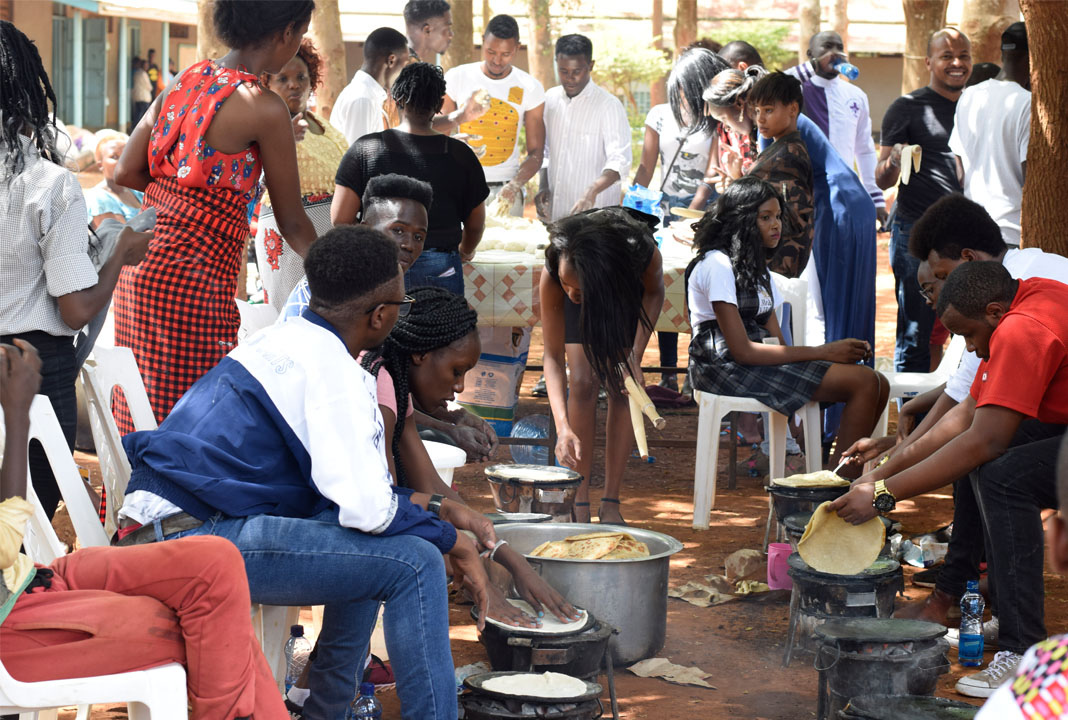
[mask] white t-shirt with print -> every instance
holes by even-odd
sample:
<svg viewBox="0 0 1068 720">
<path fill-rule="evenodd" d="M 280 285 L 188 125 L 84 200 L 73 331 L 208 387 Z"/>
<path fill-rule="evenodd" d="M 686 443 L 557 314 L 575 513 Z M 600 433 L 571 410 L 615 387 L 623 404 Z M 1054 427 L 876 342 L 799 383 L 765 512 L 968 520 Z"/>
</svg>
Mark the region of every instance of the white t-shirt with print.
<svg viewBox="0 0 1068 720">
<path fill-rule="evenodd" d="M 540 82 L 521 69 L 513 67 L 506 77 L 499 79 L 490 78 L 483 73 L 481 62 L 460 65 L 445 72 L 446 94 L 461 109 L 473 93 L 484 88 L 491 97 L 491 106 L 488 112 L 477 119 L 461 125 L 458 132 L 481 136 L 481 140 L 472 141 L 470 145 L 475 149 L 485 144 L 486 152 L 480 159 L 488 183 L 508 182 L 515 176 L 519 166 L 519 130 L 523 125 L 526 113 L 542 105 L 545 99 L 545 92 Z"/>
<path fill-rule="evenodd" d="M 726 302 L 737 306 L 737 292 L 735 275 L 728 255 L 721 251 L 715 250 L 708 253 L 694 268 L 690 276 L 687 288 L 687 300 L 690 316 L 691 327 L 695 327 L 702 322 L 716 318 L 712 302 Z M 784 303 L 773 281 L 771 283 L 771 294 L 761 288 L 758 292 L 760 302 L 759 309 L 761 313 L 780 307 Z"/>
<path fill-rule="evenodd" d="M 687 133 L 687 129 L 680 129 L 668 104 L 661 104 L 651 108 L 646 117 L 645 126 L 659 134 L 659 145 L 661 173 L 668 172 L 667 179 L 663 186 L 664 195 L 683 198 L 694 195 L 703 181 L 707 168 L 712 145 L 712 136 L 704 132 Z M 682 149 L 678 152 L 681 136 L 682 140 Z"/>
</svg>

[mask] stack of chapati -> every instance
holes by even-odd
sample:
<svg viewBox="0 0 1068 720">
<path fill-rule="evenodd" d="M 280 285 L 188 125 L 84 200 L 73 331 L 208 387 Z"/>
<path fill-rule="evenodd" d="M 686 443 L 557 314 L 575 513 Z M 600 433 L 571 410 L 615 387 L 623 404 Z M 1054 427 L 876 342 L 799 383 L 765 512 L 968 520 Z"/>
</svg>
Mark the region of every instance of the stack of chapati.
<svg viewBox="0 0 1068 720">
<path fill-rule="evenodd" d="M 646 557 L 650 555 L 648 545 L 621 531 L 604 531 L 571 536 L 562 540 L 548 541 L 540 545 L 531 552 L 531 556 L 553 559 L 612 560 Z"/>
</svg>

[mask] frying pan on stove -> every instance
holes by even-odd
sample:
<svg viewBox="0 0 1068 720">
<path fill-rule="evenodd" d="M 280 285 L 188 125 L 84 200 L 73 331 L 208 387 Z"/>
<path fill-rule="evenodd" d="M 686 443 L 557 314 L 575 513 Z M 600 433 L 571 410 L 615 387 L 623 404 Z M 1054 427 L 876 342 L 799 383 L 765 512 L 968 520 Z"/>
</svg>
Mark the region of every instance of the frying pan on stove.
<svg viewBox="0 0 1068 720">
<path fill-rule="evenodd" d="M 597 683 L 581 680 L 586 685 L 586 691 L 580 695 L 571 697 L 560 697 L 546 698 L 533 695 L 527 696 L 495 692 L 484 687 L 485 682 L 497 677 L 513 675 L 529 675 L 533 673 L 519 672 L 490 672 L 467 677 L 463 683 L 470 689 L 487 696 L 502 699 L 541 703 L 575 703 L 598 698 L 603 692 L 602 686 Z"/>
</svg>

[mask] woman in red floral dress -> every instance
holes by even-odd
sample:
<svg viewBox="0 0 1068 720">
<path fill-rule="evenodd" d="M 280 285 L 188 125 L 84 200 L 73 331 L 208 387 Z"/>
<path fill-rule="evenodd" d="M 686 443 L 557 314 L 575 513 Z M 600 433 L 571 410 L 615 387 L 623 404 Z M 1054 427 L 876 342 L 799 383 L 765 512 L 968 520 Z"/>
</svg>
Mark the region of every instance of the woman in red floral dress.
<svg viewBox="0 0 1068 720">
<path fill-rule="evenodd" d="M 144 205 L 157 208 L 155 235 L 143 264 L 123 273 L 115 292 L 116 344 L 133 349 L 156 419 L 161 422 L 186 390 L 236 346 L 240 317 L 234 298 L 249 229 L 249 208 L 256 200 L 262 170 L 280 228 L 293 249 L 302 256 L 315 238 L 314 228 L 302 208 L 293 128 L 287 106 L 278 95 L 261 87 L 257 77 L 263 72 L 277 72 L 296 54 L 314 8 L 313 0 L 215 0 L 214 20 L 217 35 L 232 48 L 223 58 L 199 62 L 181 73 L 150 107 L 133 132 L 116 170 L 116 181 L 127 187 L 145 191 Z M 124 402 L 116 406 L 121 433 L 133 430 Z"/>
</svg>

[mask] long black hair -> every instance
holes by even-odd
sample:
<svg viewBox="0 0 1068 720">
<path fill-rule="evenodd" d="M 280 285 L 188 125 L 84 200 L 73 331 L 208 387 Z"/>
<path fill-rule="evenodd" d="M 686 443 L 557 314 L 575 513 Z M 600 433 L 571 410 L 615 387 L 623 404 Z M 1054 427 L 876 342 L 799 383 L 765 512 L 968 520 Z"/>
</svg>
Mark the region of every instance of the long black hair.
<svg viewBox="0 0 1068 720">
<path fill-rule="evenodd" d="M 0 20 L 0 115 L 2 119 L 2 142 L 7 154 L 6 163 L 10 177 L 21 173 L 25 166 L 25 159 L 20 137 L 24 129 L 30 131 L 30 140 L 43 157 L 57 164 L 62 164 L 62 158 L 56 147 L 57 130 L 55 116 L 56 97 L 36 46 L 30 39 L 10 22 Z"/>
<path fill-rule="evenodd" d="M 669 103 L 676 121 L 680 127 L 688 127 L 694 132 L 712 133 L 717 127 L 719 122 L 705 113 L 702 94 L 718 73 L 729 68 L 727 61 L 707 49 L 691 47 L 681 55 L 672 70 L 667 81 L 667 92 Z"/>
<path fill-rule="evenodd" d="M 405 113 L 421 117 L 430 117 L 440 111 L 446 91 L 446 84 L 441 67 L 423 62 L 408 64 L 401 72 L 392 86 L 392 98 Z"/>
<path fill-rule="evenodd" d="M 628 362 L 639 321 L 647 330 L 652 330 L 652 323 L 644 308 L 642 276 L 657 246 L 650 227 L 634 218 L 623 208 L 606 208 L 587 211 L 561 219 L 549 226 L 550 243 L 545 252 L 547 271 L 558 280 L 560 261 L 565 258 L 581 279 L 580 325 L 584 354 L 600 380 L 618 393 L 623 387 L 623 377 L 618 365 Z"/>
<path fill-rule="evenodd" d="M 767 271 L 767 259 L 774 250 L 765 247 L 757 223 L 759 206 L 771 199 L 778 199 L 785 234 L 788 213 L 785 200 L 771 183 L 750 174 L 735 181 L 720 195 L 712 209 L 693 225 L 695 257 L 685 269 L 685 282 L 687 286 L 692 271 L 708 253 L 718 249 L 730 257 L 738 288 L 757 291 L 761 287 L 770 292 L 770 277 Z"/>
<path fill-rule="evenodd" d="M 414 288 L 407 293 L 415 300 L 407 317 L 399 317 L 383 345 L 367 352 L 361 360 L 361 366 L 377 378 L 380 368 L 385 367 L 392 379 L 397 405 L 396 420 L 391 449 L 394 458 L 398 485 L 404 485 L 404 475 L 399 448 L 409 402 L 411 357 L 415 354 L 428 353 L 446 347 L 476 331 L 478 316 L 465 299 L 442 288 L 426 286 Z"/>
</svg>

